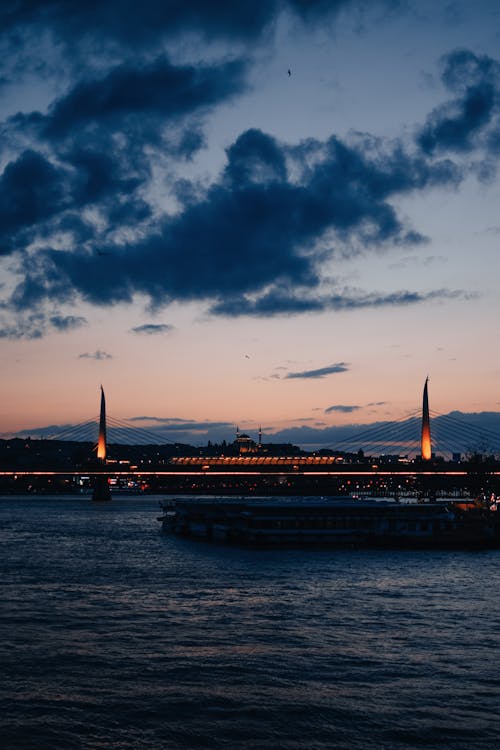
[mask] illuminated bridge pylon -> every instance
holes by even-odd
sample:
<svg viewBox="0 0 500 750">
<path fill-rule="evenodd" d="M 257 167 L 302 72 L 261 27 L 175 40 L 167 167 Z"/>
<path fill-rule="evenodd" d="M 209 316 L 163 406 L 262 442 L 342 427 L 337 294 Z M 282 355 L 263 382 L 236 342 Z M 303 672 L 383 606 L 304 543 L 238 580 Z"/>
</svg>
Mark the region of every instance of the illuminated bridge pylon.
<svg viewBox="0 0 500 750">
<path fill-rule="evenodd" d="M 421 454 L 422 460 L 429 461 L 432 457 L 432 449 L 429 412 L 428 395 L 428 376 L 425 382 L 423 394 L 422 420 L 421 431 Z"/>
<path fill-rule="evenodd" d="M 99 430 L 97 449 L 97 459 L 99 463 L 106 464 L 106 411 L 104 390 L 101 384 L 101 402 L 100 407 Z M 111 494 L 107 475 L 103 475 L 94 477 L 92 500 L 97 501 L 106 501 L 111 500 Z"/>
<path fill-rule="evenodd" d="M 105 463 L 107 450 L 106 439 L 106 416 L 105 393 L 101 384 L 101 400 L 100 407 L 99 430 L 97 448 L 97 458 L 100 462 Z"/>
</svg>

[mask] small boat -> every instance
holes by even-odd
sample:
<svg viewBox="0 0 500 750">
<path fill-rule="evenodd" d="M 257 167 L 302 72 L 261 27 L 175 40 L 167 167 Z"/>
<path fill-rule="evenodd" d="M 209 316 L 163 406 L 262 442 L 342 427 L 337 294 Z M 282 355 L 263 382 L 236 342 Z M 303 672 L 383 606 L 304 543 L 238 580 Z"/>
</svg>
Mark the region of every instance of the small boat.
<svg viewBox="0 0 500 750">
<path fill-rule="evenodd" d="M 487 509 L 470 504 L 447 502 L 405 504 L 395 501 L 363 500 L 350 497 L 301 497 L 297 498 L 238 499 L 219 498 L 213 499 L 187 498 L 177 499 L 163 504 L 163 514 L 160 518 L 163 530 L 175 534 L 197 539 L 259 547 L 310 546 L 400 548 L 426 549 L 435 548 L 483 548 L 500 547 L 500 527 L 496 520 L 496 514 Z"/>
</svg>

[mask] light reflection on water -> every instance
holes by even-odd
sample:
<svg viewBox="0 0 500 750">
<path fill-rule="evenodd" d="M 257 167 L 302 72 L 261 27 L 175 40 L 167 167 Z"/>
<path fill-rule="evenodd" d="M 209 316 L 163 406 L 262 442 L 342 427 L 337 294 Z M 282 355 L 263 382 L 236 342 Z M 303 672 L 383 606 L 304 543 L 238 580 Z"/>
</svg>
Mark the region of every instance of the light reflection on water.
<svg viewBox="0 0 500 750">
<path fill-rule="evenodd" d="M 117 497 L 110 504 L 94 505 L 86 498 L 0 498 L 0 536 L 2 544 L 0 738 L 2 748 L 246 748 L 330 748 L 406 750 L 426 746 L 435 750 L 494 750 L 500 735 L 498 656 L 500 651 L 500 551 L 468 552 L 313 550 L 254 551 L 187 541 L 159 533 L 157 497 Z"/>
</svg>

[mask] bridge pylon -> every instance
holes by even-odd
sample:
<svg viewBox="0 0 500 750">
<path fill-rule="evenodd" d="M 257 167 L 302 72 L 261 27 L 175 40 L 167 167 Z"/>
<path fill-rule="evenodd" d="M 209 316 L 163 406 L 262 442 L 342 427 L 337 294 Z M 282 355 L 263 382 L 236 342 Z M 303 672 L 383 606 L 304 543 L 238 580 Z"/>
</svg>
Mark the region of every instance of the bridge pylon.
<svg viewBox="0 0 500 750">
<path fill-rule="evenodd" d="M 106 408 L 104 391 L 101 384 L 100 418 L 99 419 L 99 430 L 97 448 L 97 459 L 99 464 L 106 464 L 107 445 L 106 444 Z M 97 501 L 104 501 L 111 500 L 111 494 L 107 474 L 95 476 L 93 488 L 92 500 Z"/>
<path fill-rule="evenodd" d="M 425 382 L 423 394 L 422 420 L 421 429 L 421 458 L 425 461 L 431 460 L 432 456 L 432 447 L 430 425 L 428 397 L 428 382 L 429 378 L 427 377 Z"/>
<path fill-rule="evenodd" d="M 106 441 L 106 408 L 104 391 L 101 384 L 101 394 L 100 411 L 99 428 L 97 450 L 97 456 L 98 460 L 104 463 L 106 462 L 106 454 L 107 450 Z"/>
</svg>

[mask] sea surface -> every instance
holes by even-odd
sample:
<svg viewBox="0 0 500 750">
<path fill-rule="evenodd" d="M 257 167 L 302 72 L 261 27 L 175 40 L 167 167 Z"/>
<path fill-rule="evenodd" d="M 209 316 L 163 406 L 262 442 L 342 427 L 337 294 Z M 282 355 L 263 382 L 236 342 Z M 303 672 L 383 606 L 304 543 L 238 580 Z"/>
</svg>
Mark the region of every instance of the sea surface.
<svg viewBox="0 0 500 750">
<path fill-rule="evenodd" d="M 98 505 L 83 497 L 0 497 L 0 747 L 4 750 L 141 749 L 404 750 L 495 750 L 500 747 L 500 552 L 308 550 L 258 551 L 185 540 L 160 533 L 158 497 L 115 497 L 111 503 Z"/>
</svg>

